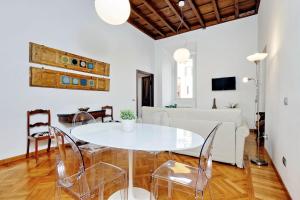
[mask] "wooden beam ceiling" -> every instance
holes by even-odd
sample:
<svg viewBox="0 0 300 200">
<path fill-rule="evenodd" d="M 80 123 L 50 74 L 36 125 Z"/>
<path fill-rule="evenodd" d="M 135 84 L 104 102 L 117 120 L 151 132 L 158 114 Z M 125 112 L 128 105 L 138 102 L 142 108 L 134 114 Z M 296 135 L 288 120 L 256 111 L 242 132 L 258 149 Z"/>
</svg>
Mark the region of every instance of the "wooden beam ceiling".
<svg viewBox="0 0 300 200">
<path fill-rule="evenodd" d="M 170 0 L 165 0 L 165 1 L 170 8 L 182 23 L 189 31 L 190 29 L 190 28 L 188 24 L 184 21 L 183 16 L 182 17 L 180 11 L 178 11 Z"/>
<path fill-rule="evenodd" d="M 196 8 L 194 1 L 195 0 L 188 0 L 189 4 L 198 20 L 202 28 L 205 28 L 206 26 L 204 22 L 203 16 L 201 14 L 198 8 Z"/>
<path fill-rule="evenodd" d="M 255 10 L 257 14 L 258 12 L 258 11 L 260 4 L 260 0 L 256 0 L 256 9 Z"/>
<path fill-rule="evenodd" d="M 151 4 L 146 1 L 148 0 L 142 0 L 142 1 L 146 7 L 158 17 L 170 30 L 176 33 L 176 30 L 164 19 L 165 18 L 161 16 L 154 8 Z"/>
<path fill-rule="evenodd" d="M 145 30 L 143 26 L 138 24 L 133 20 L 132 19 L 128 19 L 128 23 L 129 23 L 139 30 L 147 35 L 152 38 L 156 38 L 155 37 L 152 33 L 147 30 Z"/>
<path fill-rule="evenodd" d="M 165 34 L 161 32 L 157 27 L 156 29 L 156 25 L 155 25 L 148 20 L 139 13 L 139 11 L 138 11 L 134 8 L 131 6 L 131 12 L 135 15 L 137 16 L 144 21 L 150 26 L 155 30 L 153 31 L 155 31 L 160 34 L 160 35 L 164 37 L 165 35 Z"/>
<path fill-rule="evenodd" d="M 221 21 L 221 19 L 218 6 L 216 0 L 212 0 L 212 3 L 213 7 L 216 17 L 218 23 L 222 22 Z"/>
<path fill-rule="evenodd" d="M 181 9 L 178 5 L 178 0 L 130 0 L 132 10 L 128 22 L 140 30 L 154 39 L 161 39 L 185 32 L 202 28 L 206 28 L 212 26 L 241 18 L 257 14 L 259 8 L 260 0 L 184 0 L 186 1 L 181 13 Z M 177 33 L 177 29 L 180 23 L 184 26 Z"/>
<path fill-rule="evenodd" d="M 239 0 L 235 0 L 235 18 L 239 18 Z"/>
</svg>

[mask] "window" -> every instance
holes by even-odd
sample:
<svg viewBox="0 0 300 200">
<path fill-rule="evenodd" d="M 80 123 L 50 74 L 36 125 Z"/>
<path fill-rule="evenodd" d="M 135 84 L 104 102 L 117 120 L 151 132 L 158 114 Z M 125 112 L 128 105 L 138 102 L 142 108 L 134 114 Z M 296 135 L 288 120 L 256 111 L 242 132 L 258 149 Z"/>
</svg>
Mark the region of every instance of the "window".
<svg viewBox="0 0 300 200">
<path fill-rule="evenodd" d="M 177 81 L 176 96 L 177 98 L 188 99 L 192 99 L 193 97 L 193 59 L 189 59 L 187 62 L 183 63 L 177 63 Z"/>
</svg>

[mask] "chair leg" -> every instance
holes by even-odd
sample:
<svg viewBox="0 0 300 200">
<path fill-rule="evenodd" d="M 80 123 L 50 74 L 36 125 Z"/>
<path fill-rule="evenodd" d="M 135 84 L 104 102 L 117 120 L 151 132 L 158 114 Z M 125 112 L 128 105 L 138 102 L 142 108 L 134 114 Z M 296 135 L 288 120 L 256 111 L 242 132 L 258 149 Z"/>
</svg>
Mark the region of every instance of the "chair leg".
<svg viewBox="0 0 300 200">
<path fill-rule="evenodd" d="M 198 200 L 199 200 L 199 192 L 200 194 L 200 199 L 203 200 L 204 200 L 204 192 L 202 191 L 200 192 L 196 191 L 195 194 L 195 198 L 193 199 Z"/>
<path fill-rule="evenodd" d="M 151 187 L 150 196 L 150 200 L 155 200 L 156 198 L 156 191 L 155 187 L 156 189 L 155 179 L 153 176 L 151 179 Z"/>
<path fill-rule="evenodd" d="M 154 164 L 153 162 L 154 166 L 153 172 L 157 169 L 158 165 L 158 156 L 159 152 L 154 152 Z"/>
<path fill-rule="evenodd" d="M 98 196 L 99 194 L 98 199 L 100 200 L 104 200 L 104 183 L 100 183 L 99 189 L 99 193 Z"/>
<path fill-rule="evenodd" d="M 173 186 L 173 182 L 169 180 L 168 181 L 168 199 L 171 200 L 172 200 Z M 169 173 L 171 172 L 167 172 Z M 170 175 L 172 174 L 168 174 Z"/>
<path fill-rule="evenodd" d="M 31 143 L 30 139 L 27 139 L 27 147 L 26 158 L 30 157 L 29 156 L 30 144 L 30 141 Z"/>
<path fill-rule="evenodd" d="M 35 140 L 35 159 L 38 160 L 38 140 Z"/>
<path fill-rule="evenodd" d="M 117 159 L 118 161 L 117 152 L 115 149 L 111 148 L 110 151 L 111 151 L 112 163 L 113 165 L 117 165 Z"/>
<path fill-rule="evenodd" d="M 61 198 L 61 190 L 62 190 L 61 186 L 59 186 L 56 182 L 55 196 L 55 200 L 60 200 Z"/>
<path fill-rule="evenodd" d="M 95 164 L 95 155 L 96 157 L 95 153 L 91 153 L 90 158 L 91 164 L 90 162 L 91 166 Z"/>
<path fill-rule="evenodd" d="M 47 152 L 50 152 L 51 144 L 51 138 L 49 138 L 48 141 L 48 145 Z"/>
<path fill-rule="evenodd" d="M 171 151 L 168 151 L 169 156 L 169 160 L 173 160 L 173 156 Z"/>
<path fill-rule="evenodd" d="M 120 193 L 121 197 L 121 200 L 127 200 L 128 198 L 128 189 L 127 178 L 127 174 L 124 174 L 123 179 L 124 180 L 120 180 L 123 182 L 123 188 L 120 190 L 121 194 Z"/>
<path fill-rule="evenodd" d="M 64 147 L 64 137 L 65 136 L 61 135 L 62 144 Z"/>
<path fill-rule="evenodd" d="M 168 181 L 168 200 L 172 200 L 173 194 L 173 183 L 170 181 Z"/>
<path fill-rule="evenodd" d="M 210 198 L 212 200 L 213 200 L 213 196 L 212 193 L 213 195 L 212 190 L 210 183 L 208 181 L 207 185 L 209 190 Z"/>
<path fill-rule="evenodd" d="M 125 200 L 128 200 L 128 176 L 126 172 L 124 176 L 125 188 Z"/>
</svg>

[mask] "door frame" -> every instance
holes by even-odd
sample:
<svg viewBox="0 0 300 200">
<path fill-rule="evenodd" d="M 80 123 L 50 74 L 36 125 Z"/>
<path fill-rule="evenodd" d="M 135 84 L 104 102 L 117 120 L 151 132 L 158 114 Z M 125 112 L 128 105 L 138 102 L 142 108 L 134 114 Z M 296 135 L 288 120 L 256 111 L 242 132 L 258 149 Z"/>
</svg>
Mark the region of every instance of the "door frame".
<svg viewBox="0 0 300 200">
<path fill-rule="evenodd" d="M 147 72 L 140 70 L 137 69 L 136 72 L 136 114 L 138 117 L 138 106 L 139 102 L 138 98 L 139 100 L 138 95 L 138 81 L 139 75 L 151 76 L 152 78 L 152 92 L 151 90 L 152 95 L 151 102 L 152 100 L 152 105 L 154 105 L 154 74 L 152 73 Z"/>
</svg>

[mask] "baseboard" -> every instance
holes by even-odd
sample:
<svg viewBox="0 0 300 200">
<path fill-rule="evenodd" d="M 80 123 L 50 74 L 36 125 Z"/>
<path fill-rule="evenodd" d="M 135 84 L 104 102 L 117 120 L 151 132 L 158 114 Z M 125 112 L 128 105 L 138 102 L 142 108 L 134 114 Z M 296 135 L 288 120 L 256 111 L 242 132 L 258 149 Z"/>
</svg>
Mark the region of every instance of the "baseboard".
<svg viewBox="0 0 300 200">
<path fill-rule="evenodd" d="M 3 165 L 11 163 L 17 161 L 21 160 L 26 159 L 26 154 L 22 154 L 20 155 L 8 158 L 1 160 L 0 161 L 0 165 Z M 43 150 L 39 150 L 38 153 L 39 154 L 43 154 L 47 153 L 47 149 L 41 149 Z M 33 156 L 34 156 L 35 152 L 30 152 L 29 154 L 29 158 Z M 55 150 L 55 147 L 51 147 L 50 150 L 50 152 Z"/>
<path fill-rule="evenodd" d="M 254 192 L 253 183 L 251 175 L 251 169 L 250 164 L 249 155 L 244 155 L 244 160 L 243 158 L 244 164 L 244 169 L 246 172 L 247 178 L 249 189 L 248 193 L 249 197 L 250 200 L 254 200 L 256 199 L 255 196 Z"/>
<path fill-rule="evenodd" d="M 274 169 L 275 172 L 278 178 L 281 182 L 286 192 L 289 197 L 289 199 L 292 199 L 290 194 L 288 190 L 287 189 L 287 188 L 284 183 L 277 169 L 272 160 L 272 159 L 269 154 L 267 150 L 265 148 L 265 151 L 267 155 L 269 158 L 269 164 L 271 164 Z"/>
</svg>

